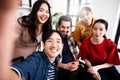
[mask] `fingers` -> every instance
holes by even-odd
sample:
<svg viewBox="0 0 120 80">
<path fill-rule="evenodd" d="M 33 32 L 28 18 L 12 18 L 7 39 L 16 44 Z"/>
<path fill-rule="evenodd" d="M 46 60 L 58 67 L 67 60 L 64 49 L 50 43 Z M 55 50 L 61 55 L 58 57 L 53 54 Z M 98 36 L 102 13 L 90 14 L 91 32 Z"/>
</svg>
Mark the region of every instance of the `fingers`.
<svg viewBox="0 0 120 80">
<path fill-rule="evenodd" d="M 101 80 L 101 78 L 99 74 L 99 73 L 95 74 L 92 76 L 97 80 Z"/>
</svg>

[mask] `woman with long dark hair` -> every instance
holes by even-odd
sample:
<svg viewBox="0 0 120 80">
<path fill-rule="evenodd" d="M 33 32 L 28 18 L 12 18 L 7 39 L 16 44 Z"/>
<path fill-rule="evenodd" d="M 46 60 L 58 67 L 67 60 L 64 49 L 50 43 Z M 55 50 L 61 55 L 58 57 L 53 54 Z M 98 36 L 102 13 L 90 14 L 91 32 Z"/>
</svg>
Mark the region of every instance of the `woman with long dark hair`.
<svg viewBox="0 0 120 80">
<path fill-rule="evenodd" d="M 40 45 L 42 38 L 45 35 L 42 35 L 48 31 L 48 30 L 52 30 L 51 21 L 51 15 L 50 6 L 48 2 L 44 0 L 40 0 L 36 1 L 33 5 L 31 12 L 26 16 L 23 16 L 17 19 L 18 24 L 17 25 L 16 32 L 18 36 L 18 39 L 17 39 L 14 53 L 13 58 L 17 58 L 23 56 L 25 58 L 29 55 L 34 51 L 36 50 L 38 45 Z"/>
</svg>

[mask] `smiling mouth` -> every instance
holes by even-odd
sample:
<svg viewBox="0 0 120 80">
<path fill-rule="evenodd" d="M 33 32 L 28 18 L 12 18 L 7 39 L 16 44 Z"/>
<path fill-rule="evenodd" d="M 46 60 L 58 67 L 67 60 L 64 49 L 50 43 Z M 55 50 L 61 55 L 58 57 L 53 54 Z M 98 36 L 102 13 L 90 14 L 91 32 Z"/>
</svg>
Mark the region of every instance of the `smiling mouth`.
<svg viewBox="0 0 120 80">
<path fill-rule="evenodd" d="M 55 53 L 56 51 L 57 53 L 58 49 L 50 49 L 51 51 Z"/>
<path fill-rule="evenodd" d="M 44 21 L 48 18 L 45 17 L 41 17 L 39 18 Z"/>
</svg>

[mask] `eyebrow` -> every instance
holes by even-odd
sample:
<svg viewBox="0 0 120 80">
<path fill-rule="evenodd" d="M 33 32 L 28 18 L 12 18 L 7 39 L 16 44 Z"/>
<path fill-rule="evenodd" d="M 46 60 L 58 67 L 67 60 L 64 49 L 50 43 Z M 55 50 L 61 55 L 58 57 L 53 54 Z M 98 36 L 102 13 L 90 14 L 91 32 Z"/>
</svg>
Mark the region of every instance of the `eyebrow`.
<svg viewBox="0 0 120 80">
<path fill-rule="evenodd" d="M 62 42 L 62 39 L 61 38 L 57 38 L 57 40 L 61 40 Z M 54 39 L 52 38 L 48 38 L 47 40 L 51 39 L 52 40 Z"/>
</svg>

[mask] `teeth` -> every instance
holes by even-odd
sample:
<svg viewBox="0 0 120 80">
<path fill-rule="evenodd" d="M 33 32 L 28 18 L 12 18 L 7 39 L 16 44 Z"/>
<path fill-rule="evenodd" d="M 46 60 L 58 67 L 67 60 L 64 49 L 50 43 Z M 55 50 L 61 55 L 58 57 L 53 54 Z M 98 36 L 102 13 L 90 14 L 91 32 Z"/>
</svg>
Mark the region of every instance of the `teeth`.
<svg viewBox="0 0 120 80">
<path fill-rule="evenodd" d="M 58 51 L 56 50 L 51 50 L 54 51 Z"/>
<path fill-rule="evenodd" d="M 55 49 L 51 49 L 52 52 L 57 52 L 59 50 Z"/>
<path fill-rule="evenodd" d="M 45 17 L 41 17 L 42 20 L 45 20 L 47 18 Z"/>
</svg>

